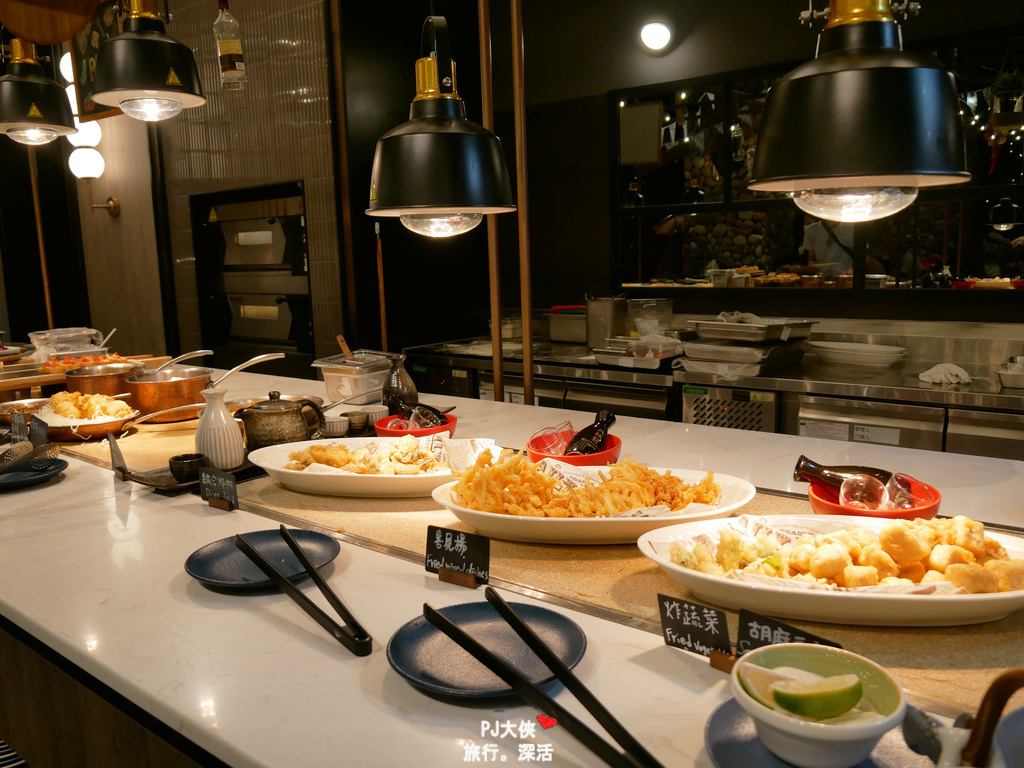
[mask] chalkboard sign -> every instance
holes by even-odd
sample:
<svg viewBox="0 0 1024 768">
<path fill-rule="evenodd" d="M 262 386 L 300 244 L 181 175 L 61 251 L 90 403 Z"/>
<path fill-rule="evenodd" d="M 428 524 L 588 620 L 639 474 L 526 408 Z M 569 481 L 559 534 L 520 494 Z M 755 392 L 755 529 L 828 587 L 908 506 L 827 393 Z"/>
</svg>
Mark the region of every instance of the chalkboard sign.
<svg viewBox="0 0 1024 768">
<path fill-rule="evenodd" d="M 77 97 L 79 122 L 86 122 L 122 113 L 119 108 L 93 102 L 92 95 L 95 91 L 95 72 L 97 53 L 101 44 L 109 38 L 120 34 L 121 30 L 119 15 L 114 11 L 115 0 L 106 0 L 98 5 L 92 18 L 75 36 L 72 42 L 71 51 L 74 74 L 74 81 Z"/>
<path fill-rule="evenodd" d="M 237 509 L 239 504 L 237 492 L 236 479 L 232 474 L 206 467 L 200 467 L 200 488 L 201 498 L 212 506 L 228 511 Z"/>
<path fill-rule="evenodd" d="M 428 526 L 425 560 L 425 567 L 428 572 L 440 574 L 446 572 L 464 574 L 472 579 L 469 585 L 474 586 L 488 582 L 489 572 L 490 541 L 488 537 L 435 526 Z"/>
<path fill-rule="evenodd" d="M 709 657 L 712 650 L 717 650 L 727 654 L 731 654 L 731 649 L 725 612 L 674 597 L 658 594 L 658 600 L 663 634 L 666 644 Z"/>
<path fill-rule="evenodd" d="M 739 617 L 739 629 L 737 639 L 737 654 L 741 656 L 745 653 L 763 646 L 782 643 L 811 643 L 840 648 L 840 644 L 820 637 L 801 629 L 769 617 L 763 616 L 747 609 L 741 609 Z"/>
<path fill-rule="evenodd" d="M 11 441 L 12 445 L 19 442 L 29 441 L 29 430 L 26 415 L 22 413 L 11 413 Z"/>
<path fill-rule="evenodd" d="M 43 420 L 38 416 L 34 416 L 29 423 L 29 437 L 34 447 L 38 447 L 44 445 L 48 442 L 48 423 Z"/>
</svg>

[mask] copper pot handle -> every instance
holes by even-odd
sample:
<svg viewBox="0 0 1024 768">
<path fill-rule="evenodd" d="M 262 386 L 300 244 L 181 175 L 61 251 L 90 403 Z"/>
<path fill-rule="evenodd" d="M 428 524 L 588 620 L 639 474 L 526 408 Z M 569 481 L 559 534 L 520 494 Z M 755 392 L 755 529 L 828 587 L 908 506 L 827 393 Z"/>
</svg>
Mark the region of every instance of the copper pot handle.
<svg viewBox="0 0 1024 768">
<path fill-rule="evenodd" d="M 995 679 L 986 692 L 978 712 L 973 721 L 970 735 L 961 755 L 961 765 L 976 766 L 984 766 L 988 764 L 994 735 L 1004 708 L 1010 697 L 1019 689 L 1024 688 L 1024 668 L 1008 670 Z"/>
</svg>

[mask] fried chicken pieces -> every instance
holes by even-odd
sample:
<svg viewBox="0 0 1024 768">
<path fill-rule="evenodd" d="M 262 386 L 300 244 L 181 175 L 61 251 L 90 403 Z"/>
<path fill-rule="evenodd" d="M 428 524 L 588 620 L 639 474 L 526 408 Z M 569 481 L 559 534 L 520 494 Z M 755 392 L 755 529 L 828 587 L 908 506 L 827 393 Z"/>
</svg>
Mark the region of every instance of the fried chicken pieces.
<svg viewBox="0 0 1024 768">
<path fill-rule="evenodd" d="M 50 403 L 53 413 L 58 416 L 71 419 L 124 418 L 130 417 L 133 412 L 132 408 L 125 402 L 103 395 L 98 394 L 84 395 L 78 392 L 63 391 L 51 396 Z"/>
<path fill-rule="evenodd" d="M 1001 592 L 1024 589 L 1024 560 L 1010 558 L 998 542 L 985 536 L 984 524 L 963 516 L 948 519 L 895 520 L 886 524 L 877 534 L 864 528 L 854 527 L 827 534 L 805 535 L 791 545 L 781 545 L 770 537 L 760 535 L 753 539 L 744 539 L 737 530 L 721 528 L 719 542 L 713 551 L 703 544 L 697 544 L 690 550 L 678 542 L 673 542 L 670 555 L 673 562 L 709 574 L 722 575 L 731 570 L 850 588 L 900 583 L 913 584 L 947 581 L 971 593 Z"/>
<path fill-rule="evenodd" d="M 422 474 L 447 468 L 447 463 L 438 461 L 432 452 L 420 446 L 419 441 L 411 435 L 404 435 L 393 444 L 381 446 L 381 450 L 375 450 L 370 446 L 363 446 L 351 451 L 344 445 L 317 444 L 289 454 L 290 463 L 286 465 L 286 469 L 302 471 L 315 462 L 359 474 L 404 475 Z"/>
</svg>

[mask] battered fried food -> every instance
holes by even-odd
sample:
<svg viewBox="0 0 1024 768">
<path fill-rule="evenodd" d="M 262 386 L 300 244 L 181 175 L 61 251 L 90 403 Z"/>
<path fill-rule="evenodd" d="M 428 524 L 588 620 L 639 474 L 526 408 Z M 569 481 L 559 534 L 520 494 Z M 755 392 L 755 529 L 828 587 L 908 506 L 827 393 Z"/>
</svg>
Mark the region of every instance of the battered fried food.
<svg viewBox="0 0 1024 768">
<path fill-rule="evenodd" d="M 373 450 L 374 446 L 363 446 L 351 451 L 345 445 L 316 444 L 289 454 L 290 463 L 284 468 L 299 471 L 304 470 L 314 463 L 321 464 L 359 474 L 402 475 L 415 475 L 447 468 L 447 463 L 438 461 L 432 452 L 420 446 L 418 439 L 411 435 L 404 435 L 395 444 L 381 446 L 381 450 Z"/>
<path fill-rule="evenodd" d="M 133 412 L 132 408 L 126 403 L 104 395 L 96 394 L 84 395 L 78 392 L 63 391 L 52 395 L 50 399 L 51 409 L 55 415 L 65 418 L 87 420 L 109 418 L 129 418 Z"/>
<path fill-rule="evenodd" d="M 610 466 L 599 474 L 601 482 L 588 482 L 579 488 L 567 488 L 556 478 L 542 472 L 520 453 L 505 449 L 495 462 L 489 450 L 481 454 L 474 465 L 463 472 L 457 473 L 458 481 L 453 488 L 453 496 L 462 504 L 472 509 L 501 514 L 538 517 L 598 517 L 663 504 L 674 510 L 680 510 L 692 503 L 714 504 L 721 495 L 721 489 L 714 481 L 712 471 L 698 483 L 690 484 L 669 472 L 659 473 L 637 462 L 628 460 Z"/>
</svg>

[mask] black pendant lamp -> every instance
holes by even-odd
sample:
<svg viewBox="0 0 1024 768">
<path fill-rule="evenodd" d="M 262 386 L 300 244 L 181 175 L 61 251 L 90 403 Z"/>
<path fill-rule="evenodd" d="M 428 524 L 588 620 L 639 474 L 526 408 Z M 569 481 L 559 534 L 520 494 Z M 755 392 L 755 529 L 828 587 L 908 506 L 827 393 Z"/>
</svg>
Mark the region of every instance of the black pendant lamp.
<svg viewBox="0 0 1024 768">
<path fill-rule="evenodd" d="M 155 0 L 128 0 L 129 11 L 122 33 L 105 41 L 97 52 L 94 100 L 98 103 L 118 107 L 131 117 L 146 121 L 164 120 L 176 115 L 184 108 L 198 107 L 206 103 L 192 51 L 188 47 L 165 34 L 165 27 L 158 14 Z"/>
<path fill-rule="evenodd" d="M 26 145 L 40 145 L 48 143 L 63 135 L 77 133 L 68 97 L 64 89 L 54 81 L 44 76 L 42 68 L 37 61 L 34 44 L 15 38 L 10 41 L 11 58 L 8 63 L 6 74 L 0 78 L 0 130 L 13 140 Z"/>
<path fill-rule="evenodd" d="M 410 119 L 381 137 L 377 142 L 372 171 L 368 215 L 398 217 L 405 227 L 416 233 L 432 237 L 449 237 L 467 232 L 479 224 L 484 214 L 503 213 L 515 210 L 504 154 L 498 137 L 481 126 L 467 120 L 465 107 L 456 90 L 455 64 L 451 57 L 445 17 L 429 16 L 423 26 L 422 55 L 415 67 L 417 93 L 410 107 Z"/>
<path fill-rule="evenodd" d="M 998 231 L 1008 231 L 1019 225 L 1024 224 L 1024 209 L 1019 205 L 1012 202 L 1009 198 L 1004 198 L 991 207 L 989 215 L 989 224 Z"/>
<path fill-rule="evenodd" d="M 830 0 L 829 19 L 819 37 L 817 56 L 781 78 L 769 91 L 762 116 L 750 190 L 789 193 L 802 210 L 820 218 L 849 222 L 873 220 L 902 210 L 913 202 L 920 187 L 969 182 L 959 103 L 953 76 L 934 56 L 903 52 L 900 28 L 891 14 L 889 0 Z"/>
</svg>

